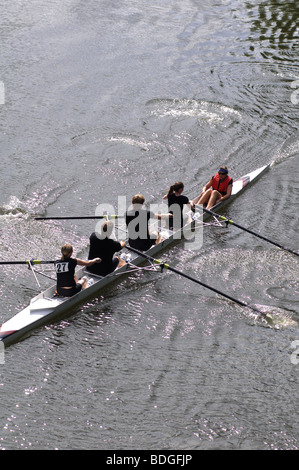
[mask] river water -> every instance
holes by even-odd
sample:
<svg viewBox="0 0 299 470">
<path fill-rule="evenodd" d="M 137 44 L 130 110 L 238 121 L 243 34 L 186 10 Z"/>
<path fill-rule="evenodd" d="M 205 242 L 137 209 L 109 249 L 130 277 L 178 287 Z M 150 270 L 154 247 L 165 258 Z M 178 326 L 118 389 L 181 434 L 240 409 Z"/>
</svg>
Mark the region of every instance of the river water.
<svg viewBox="0 0 299 470">
<path fill-rule="evenodd" d="M 73 243 L 76 257 L 87 257 L 89 235 L 94 229 L 94 220 L 35 222 L 32 215 L 93 215 L 98 204 L 108 203 L 117 208 L 118 196 L 130 199 L 137 191 L 144 194 L 148 203 L 160 203 L 170 184 L 179 179 L 185 182 L 185 194 L 194 198 L 220 165 L 227 165 L 234 179 L 268 163 L 273 165 L 263 177 L 222 212 L 237 222 L 292 249 L 298 250 L 299 133 L 298 2 L 283 0 L 205 0 L 138 0 L 63 0 L 30 0 L 23 2 L 16 0 L 1 4 L 1 34 L 0 119 L 1 131 L 0 258 L 6 260 L 56 258 L 64 241 Z M 0 449 L 175 449 L 179 450 L 232 449 L 299 450 L 298 392 L 299 366 L 297 358 L 299 309 L 298 258 L 236 228 L 204 227 L 204 244 L 200 250 L 185 249 L 182 243 L 176 243 L 163 253 L 163 258 L 173 266 L 234 297 L 284 318 L 286 326 L 273 328 L 253 313 L 171 272 L 129 274 L 61 320 L 34 331 L 27 339 L 6 349 L 0 365 Z M 1 266 L 0 277 L 0 323 L 5 321 L 27 304 L 39 290 L 31 272 L 22 266 Z M 41 278 L 42 289 L 52 282 Z"/>
</svg>

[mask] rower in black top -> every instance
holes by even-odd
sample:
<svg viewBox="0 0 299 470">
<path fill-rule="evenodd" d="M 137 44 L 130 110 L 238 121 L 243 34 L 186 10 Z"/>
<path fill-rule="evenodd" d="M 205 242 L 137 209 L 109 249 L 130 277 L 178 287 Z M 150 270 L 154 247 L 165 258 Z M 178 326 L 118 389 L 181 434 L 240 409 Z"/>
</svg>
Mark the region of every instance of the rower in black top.
<svg viewBox="0 0 299 470">
<path fill-rule="evenodd" d="M 188 197 L 183 195 L 184 188 L 184 184 L 180 181 L 171 185 L 167 193 L 163 199 L 167 199 L 168 203 L 169 212 L 173 214 L 173 218 L 169 218 L 169 227 L 170 229 L 183 227 L 184 223 L 183 209 L 185 205 L 189 205 L 191 210 L 194 205 L 192 201 L 190 201 Z"/>
<path fill-rule="evenodd" d="M 56 291 L 58 295 L 66 297 L 70 297 L 77 293 L 82 289 L 87 288 L 87 278 L 83 277 L 78 281 L 75 275 L 75 269 L 77 265 L 89 267 L 97 263 L 101 263 L 101 259 L 99 257 L 95 257 L 87 261 L 75 258 L 72 258 L 73 248 L 71 244 L 66 244 L 62 246 L 61 251 L 62 255 L 61 259 L 55 262 L 55 267 L 57 275 L 57 284 Z"/>
<path fill-rule="evenodd" d="M 120 252 L 125 245 L 125 241 L 117 241 L 109 238 L 112 234 L 114 225 L 112 221 L 104 221 L 101 227 L 101 233 L 93 232 L 90 237 L 90 246 L 88 258 L 92 259 L 95 257 L 99 257 L 102 259 L 102 263 L 87 268 L 88 271 L 94 274 L 104 276 L 112 272 L 117 268 L 122 266 L 126 263 L 118 257 L 114 257 L 115 252 Z"/>
<path fill-rule="evenodd" d="M 162 240 L 160 234 L 156 232 L 150 233 L 148 225 L 150 219 L 156 218 L 160 220 L 164 218 L 173 217 L 169 214 L 156 214 L 143 207 L 145 200 L 144 196 L 140 194 L 136 194 L 132 199 L 132 204 L 126 212 L 126 224 L 128 228 L 129 236 L 129 245 L 136 249 L 143 251 L 147 251 L 152 246 L 158 243 Z"/>
</svg>

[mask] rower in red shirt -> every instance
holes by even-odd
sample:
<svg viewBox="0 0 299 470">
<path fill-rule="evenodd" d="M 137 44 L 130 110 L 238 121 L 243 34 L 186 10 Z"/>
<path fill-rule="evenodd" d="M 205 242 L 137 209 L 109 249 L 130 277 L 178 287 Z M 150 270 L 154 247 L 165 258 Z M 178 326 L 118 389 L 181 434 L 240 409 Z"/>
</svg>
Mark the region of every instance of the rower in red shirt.
<svg viewBox="0 0 299 470">
<path fill-rule="evenodd" d="M 206 209 L 210 209 L 218 203 L 227 199 L 231 196 L 233 179 L 228 175 L 228 170 L 226 166 L 222 166 L 218 171 L 209 181 L 204 187 L 200 195 L 193 200 L 193 204 L 199 204 L 206 205 Z"/>
</svg>

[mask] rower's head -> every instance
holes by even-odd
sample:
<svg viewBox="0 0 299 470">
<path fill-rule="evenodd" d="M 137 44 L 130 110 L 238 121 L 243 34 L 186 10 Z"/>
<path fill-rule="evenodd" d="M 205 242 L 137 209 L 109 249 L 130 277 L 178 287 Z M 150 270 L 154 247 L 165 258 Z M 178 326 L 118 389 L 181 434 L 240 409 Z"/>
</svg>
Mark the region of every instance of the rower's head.
<svg viewBox="0 0 299 470">
<path fill-rule="evenodd" d="M 169 195 L 174 194 L 172 193 L 182 194 L 183 190 L 184 190 L 184 186 L 183 182 L 179 181 L 178 181 L 171 185 L 169 189 L 168 194 Z"/>
<path fill-rule="evenodd" d="M 137 194 L 133 196 L 132 200 L 132 204 L 138 204 L 143 205 L 145 201 L 145 197 L 141 194 Z"/>
<path fill-rule="evenodd" d="M 225 179 L 228 175 L 228 168 L 225 166 L 221 166 L 218 170 L 218 174 L 220 178 L 221 179 Z"/>
<path fill-rule="evenodd" d="M 71 257 L 73 253 L 73 247 L 72 245 L 67 243 L 68 244 L 64 244 L 61 249 L 62 257 L 62 259 L 65 259 Z"/>
<path fill-rule="evenodd" d="M 109 238 L 111 235 L 113 231 L 114 225 L 112 221 L 110 220 L 103 222 L 101 228 L 101 238 Z"/>
</svg>

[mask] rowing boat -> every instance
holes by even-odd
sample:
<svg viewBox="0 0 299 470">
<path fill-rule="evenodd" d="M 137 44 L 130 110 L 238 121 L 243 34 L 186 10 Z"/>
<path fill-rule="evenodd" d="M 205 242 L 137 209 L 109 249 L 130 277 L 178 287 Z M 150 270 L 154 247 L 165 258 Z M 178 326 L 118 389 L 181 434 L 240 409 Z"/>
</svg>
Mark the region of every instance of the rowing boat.
<svg viewBox="0 0 299 470">
<path fill-rule="evenodd" d="M 47 323 L 50 323 L 56 320 L 64 314 L 83 302 L 88 298 L 95 296 L 100 290 L 117 279 L 119 275 L 128 273 L 134 267 L 138 267 L 144 263 L 144 257 L 137 254 L 130 254 L 130 259 L 128 263 L 117 269 L 112 273 L 104 277 L 97 276 L 87 272 L 85 267 L 79 268 L 76 273 L 78 280 L 86 275 L 88 282 L 88 287 L 70 298 L 60 297 L 55 294 L 56 289 L 56 285 L 53 285 L 44 291 L 32 298 L 29 305 L 3 324 L 0 329 L 0 340 L 7 346 L 20 340 L 31 331 Z M 233 182 L 232 194 L 229 199 L 219 203 L 213 207 L 213 211 L 218 210 L 243 192 L 244 189 L 254 182 L 268 169 L 270 165 L 266 165 L 241 177 Z M 184 227 L 177 230 L 163 230 L 163 240 L 158 244 L 153 246 L 146 252 L 149 256 L 153 256 L 181 237 L 188 229 L 194 228 L 195 220 L 199 213 L 196 213 L 192 218 Z M 206 220 L 210 215 L 201 211 L 200 214 L 202 221 Z"/>
</svg>

